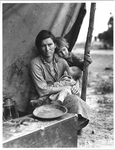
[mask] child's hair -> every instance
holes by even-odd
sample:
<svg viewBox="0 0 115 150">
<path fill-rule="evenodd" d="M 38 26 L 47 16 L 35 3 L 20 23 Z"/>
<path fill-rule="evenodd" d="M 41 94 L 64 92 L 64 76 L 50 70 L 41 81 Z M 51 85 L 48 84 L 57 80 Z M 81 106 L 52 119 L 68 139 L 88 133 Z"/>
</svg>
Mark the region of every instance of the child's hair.
<svg viewBox="0 0 115 150">
<path fill-rule="evenodd" d="M 56 37 L 55 41 L 56 47 L 56 52 L 59 52 L 57 51 L 63 47 L 69 48 L 69 44 L 65 38 L 63 37 Z"/>
</svg>

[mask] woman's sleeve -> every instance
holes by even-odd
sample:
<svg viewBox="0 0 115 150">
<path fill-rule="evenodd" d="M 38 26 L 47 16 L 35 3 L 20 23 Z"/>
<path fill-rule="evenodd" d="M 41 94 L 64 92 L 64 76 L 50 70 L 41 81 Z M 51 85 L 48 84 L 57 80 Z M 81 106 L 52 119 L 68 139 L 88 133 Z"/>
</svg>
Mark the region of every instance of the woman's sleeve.
<svg viewBox="0 0 115 150">
<path fill-rule="evenodd" d="M 71 73 L 70 66 L 68 64 L 68 62 L 64 59 L 63 59 L 64 71 L 67 71 L 68 75 L 72 76 L 71 75 Z"/>
<path fill-rule="evenodd" d="M 38 63 L 32 62 L 31 63 L 30 68 L 31 76 L 32 78 L 37 91 L 41 98 L 41 96 L 43 96 L 48 95 L 52 89 L 52 86 L 48 86 L 47 82 L 45 81 L 42 68 Z"/>
</svg>

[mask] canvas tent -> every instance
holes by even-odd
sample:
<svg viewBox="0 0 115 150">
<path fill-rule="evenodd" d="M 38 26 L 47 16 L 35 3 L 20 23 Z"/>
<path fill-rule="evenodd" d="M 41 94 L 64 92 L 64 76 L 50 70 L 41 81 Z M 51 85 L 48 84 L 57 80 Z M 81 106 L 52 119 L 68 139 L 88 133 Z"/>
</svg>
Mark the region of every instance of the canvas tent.
<svg viewBox="0 0 115 150">
<path fill-rule="evenodd" d="M 52 31 L 54 35 L 58 36 L 62 36 L 66 38 L 68 41 L 70 45 L 70 47 L 69 51 L 71 51 L 74 45 L 77 40 L 82 24 L 84 17 L 86 13 L 86 4 L 84 3 L 2 3 L 3 17 L 3 96 L 6 97 L 10 97 L 16 102 L 18 110 L 22 111 L 22 112 L 26 111 L 29 101 L 29 84 L 28 65 L 31 59 L 37 55 L 37 53 L 34 42 L 35 38 L 39 31 L 43 30 L 41 29 L 46 29 Z"/>
</svg>

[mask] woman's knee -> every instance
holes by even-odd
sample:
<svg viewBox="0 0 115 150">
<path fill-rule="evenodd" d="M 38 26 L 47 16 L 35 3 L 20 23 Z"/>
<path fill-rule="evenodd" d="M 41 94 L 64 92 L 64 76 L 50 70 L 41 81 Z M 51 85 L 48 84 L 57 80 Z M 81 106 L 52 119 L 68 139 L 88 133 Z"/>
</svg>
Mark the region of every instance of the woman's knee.
<svg viewBox="0 0 115 150">
<path fill-rule="evenodd" d="M 79 98 L 78 95 L 71 94 L 69 95 L 65 98 L 65 101 L 70 101 L 74 102 L 78 101 Z"/>
<path fill-rule="evenodd" d="M 69 95 L 65 98 L 65 99 L 63 103 L 63 105 L 68 105 L 72 107 L 76 105 L 78 101 L 78 96 L 76 95 L 71 95 L 73 94 Z"/>
<path fill-rule="evenodd" d="M 78 104 L 76 96 L 72 95 L 70 95 L 66 97 L 63 103 L 63 105 L 67 108 L 69 113 L 77 113 L 78 111 Z"/>
</svg>

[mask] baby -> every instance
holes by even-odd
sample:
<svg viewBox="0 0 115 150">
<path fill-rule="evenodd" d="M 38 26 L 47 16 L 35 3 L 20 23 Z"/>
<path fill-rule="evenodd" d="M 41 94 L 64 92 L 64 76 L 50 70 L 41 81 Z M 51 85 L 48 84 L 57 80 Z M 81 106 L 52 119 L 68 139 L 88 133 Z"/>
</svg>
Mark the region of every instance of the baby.
<svg viewBox="0 0 115 150">
<path fill-rule="evenodd" d="M 76 85 L 76 81 L 69 75 L 68 75 L 66 71 L 63 76 L 60 78 L 58 82 L 55 82 L 53 86 L 56 87 L 67 86 L 71 86 L 71 87 L 75 85 Z M 71 91 L 71 89 L 65 89 L 60 92 L 59 93 L 50 95 L 50 97 L 49 98 L 53 101 L 58 100 L 62 102 L 62 104 L 65 98 L 68 94 L 73 94 Z M 72 70 L 70 70 L 74 72 L 72 72 L 75 76 L 76 73 Z"/>
<path fill-rule="evenodd" d="M 68 72 L 65 72 L 63 76 L 60 78 L 58 82 L 55 82 L 53 86 L 55 87 L 64 86 L 70 86 L 72 87 L 78 83 L 78 87 L 79 87 L 79 83 L 74 79 L 76 79 L 76 75 L 78 75 L 77 70 L 75 67 L 70 67 L 70 72 L 71 76 L 66 73 Z M 71 89 L 65 89 L 60 92 L 56 94 L 53 94 L 49 96 L 50 100 L 52 100 L 53 105 L 54 104 L 58 104 L 56 103 L 57 101 L 63 103 L 64 99 L 68 96 L 67 95 L 71 94 L 75 94 L 77 93 L 72 93 Z M 43 101 L 44 101 L 42 97 L 41 99 L 35 100 L 31 100 L 31 102 L 30 102 L 33 107 L 37 107 L 42 105 Z M 79 92 L 79 90 L 77 94 L 78 96 L 80 95 Z"/>
</svg>

